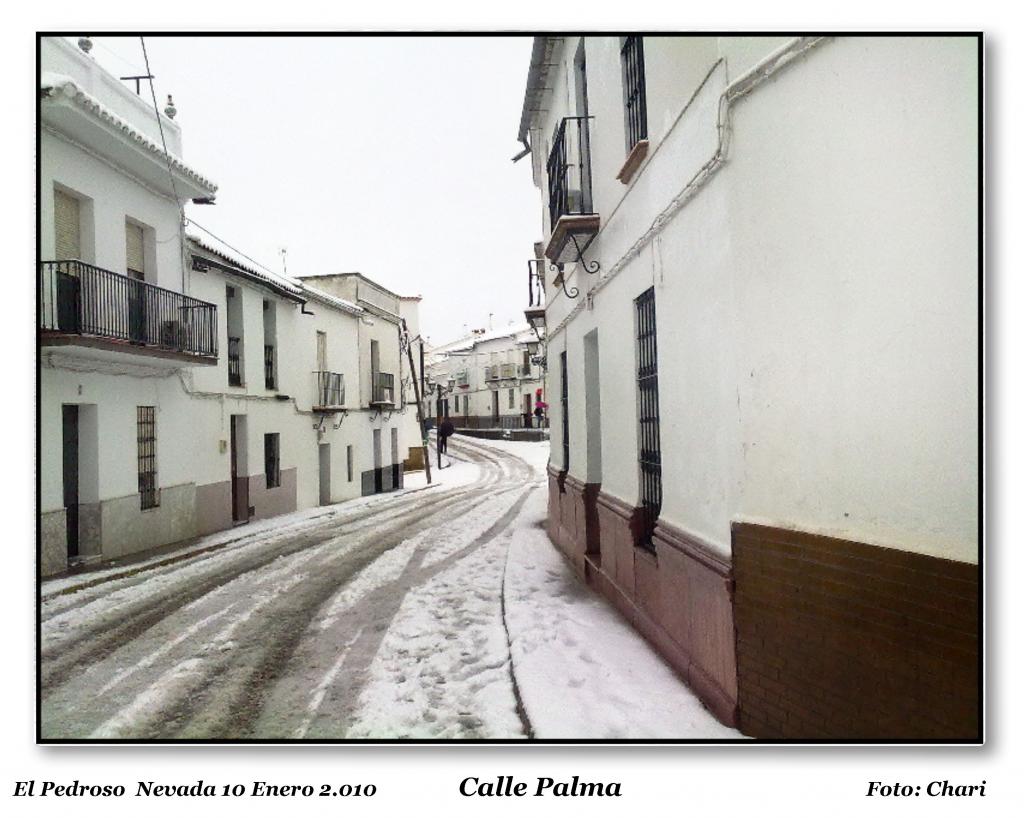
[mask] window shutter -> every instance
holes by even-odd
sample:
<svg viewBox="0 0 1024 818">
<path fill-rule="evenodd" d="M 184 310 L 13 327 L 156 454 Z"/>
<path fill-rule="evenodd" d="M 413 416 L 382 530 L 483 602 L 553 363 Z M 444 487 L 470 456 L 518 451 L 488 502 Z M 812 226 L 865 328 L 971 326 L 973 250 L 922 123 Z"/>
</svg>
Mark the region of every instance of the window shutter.
<svg viewBox="0 0 1024 818">
<path fill-rule="evenodd" d="M 80 220 L 79 203 L 77 199 L 59 190 L 55 190 L 54 195 L 55 225 L 55 251 L 57 260 L 79 259 L 81 255 L 80 240 Z"/>
<path fill-rule="evenodd" d="M 137 278 L 143 278 L 145 273 L 143 242 L 143 231 L 140 226 L 130 223 L 126 223 L 126 255 L 127 261 L 126 266 L 129 274 L 136 273 Z"/>
</svg>

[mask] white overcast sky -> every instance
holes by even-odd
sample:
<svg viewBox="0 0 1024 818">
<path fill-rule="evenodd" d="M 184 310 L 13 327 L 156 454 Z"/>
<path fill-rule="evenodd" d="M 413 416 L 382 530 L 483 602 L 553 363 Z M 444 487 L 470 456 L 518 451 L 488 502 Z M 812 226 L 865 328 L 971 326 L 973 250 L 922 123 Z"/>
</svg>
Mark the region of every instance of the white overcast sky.
<svg viewBox="0 0 1024 818">
<path fill-rule="evenodd" d="M 541 197 L 532 182 L 528 158 L 512 164 L 531 47 L 531 37 L 146 37 L 146 44 L 161 109 L 168 93 L 173 95 L 183 133 L 185 162 L 219 184 L 216 206 L 189 206 L 189 216 L 261 263 L 281 271 L 280 248 L 286 247 L 290 275 L 359 271 L 402 295 L 421 295 L 421 331 L 436 344 L 460 335 L 466 327 L 486 327 L 491 313 L 494 327 L 521 320 L 527 292 L 526 263 L 541 235 Z M 117 76 L 146 72 L 139 37 L 94 37 L 93 57 Z"/>
</svg>

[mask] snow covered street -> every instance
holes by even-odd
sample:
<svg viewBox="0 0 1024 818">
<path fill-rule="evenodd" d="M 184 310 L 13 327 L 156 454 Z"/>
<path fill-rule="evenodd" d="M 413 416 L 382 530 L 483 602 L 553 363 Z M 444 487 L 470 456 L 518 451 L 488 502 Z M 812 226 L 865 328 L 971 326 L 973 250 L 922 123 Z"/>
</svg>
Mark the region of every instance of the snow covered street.
<svg viewBox="0 0 1024 818">
<path fill-rule="evenodd" d="M 46 738 L 254 738 L 269 739 L 404 738 L 741 738 L 716 721 L 641 638 L 609 606 L 581 584 L 544 534 L 546 443 L 493 442 L 458 437 L 449 444 L 452 466 L 435 474 L 435 485 L 427 488 L 422 475 L 410 475 L 404 491 L 296 513 L 204 538 L 184 549 L 139 562 L 47 581 L 42 585 L 42 735 Z"/>
</svg>

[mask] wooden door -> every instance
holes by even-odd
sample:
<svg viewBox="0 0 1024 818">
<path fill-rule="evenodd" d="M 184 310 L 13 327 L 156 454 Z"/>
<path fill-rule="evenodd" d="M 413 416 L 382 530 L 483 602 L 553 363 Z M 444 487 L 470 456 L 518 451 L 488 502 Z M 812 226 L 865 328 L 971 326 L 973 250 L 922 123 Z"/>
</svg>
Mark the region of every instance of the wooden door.
<svg viewBox="0 0 1024 818">
<path fill-rule="evenodd" d="M 245 443 L 241 419 L 236 415 L 232 415 L 230 419 L 230 454 L 233 522 L 241 523 L 249 521 L 248 488 L 248 478 L 240 467 L 240 449 Z"/>
<path fill-rule="evenodd" d="M 321 443 L 318 450 L 319 478 L 319 505 L 323 506 L 331 504 L 331 474 L 330 443 Z M 349 458 L 349 469 L 351 475 L 351 455 Z"/>
<path fill-rule="evenodd" d="M 77 557 L 79 553 L 79 418 L 77 405 L 64 405 L 62 415 L 63 439 L 63 502 L 66 518 L 67 542 L 67 555 L 69 559 Z"/>
</svg>

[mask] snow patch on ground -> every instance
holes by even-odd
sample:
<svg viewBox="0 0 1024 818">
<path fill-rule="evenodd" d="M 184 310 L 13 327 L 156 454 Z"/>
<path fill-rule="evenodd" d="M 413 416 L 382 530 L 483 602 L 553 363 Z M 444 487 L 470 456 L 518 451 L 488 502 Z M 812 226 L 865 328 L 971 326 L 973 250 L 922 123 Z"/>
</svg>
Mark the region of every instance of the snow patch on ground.
<svg viewBox="0 0 1024 818">
<path fill-rule="evenodd" d="M 356 605 L 369 593 L 387 583 L 395 581 L 405 569 L 414 551 L 430 532 L 424 532 L 395 547 L 358 572 L 355 576 L 332 600 L 318 622 L 318 630 L 323 631 L 329 629 L 342 614 Z"/>
<path fill-rule="evenodd" d="M 527 462 L 534 471 L 535 476 L 545 476 L 550 454 L 550 441 L 518 441 L 481 439 L 461 437 L 460 442 L 498 450 L 511 454 Z"/>
<path fill-rule="evenodd" d="M 506 613 L 515 672 L 523 701 L 537 738 L 652 739 L 741 739 L 742 734 L 721 724 L 636 631 L 632 629 L 610 605 L 581 583 L 542 529 L 546 511 L 543 493 L 535 491 L 519 515 L 510 547 L 506 583 Z"/>
<path fill-rule="evenodd" d="M 368 682 L 360 697 L 358 715 L 348 732 L 350 738 L 395 737 L 426 738 L 526 738 L 511 688 L 506 637 L 501 618 L 501 578 L 510 535 L 506 533 L 484 543 L 409 593 L 393 620 L 370 669 Z M 505 496 L 503 510 L 490 501 L 449 528 L 446 541 L 432 545 L 431 565 L 456 554 L 481 534 L 514 503 L 518 495 Z"/>
<path fill-rule="evenodd" d="M 439 470 L 435 445 L 432 443 L 429 449 L 429 455 L 431 459 L 431 477 L 434 485 L 439 485 L 445 488 L 457 488 L 477 482 L 480 478 L 480 469 L 478 465 L 461 458 L 453 452 L 442 455 L 443 468 Z M 414 472 L 407 472 L 404 479 L 405 489 L 421 489 L 427 486 L 425 469 Z"/>
</svg>

